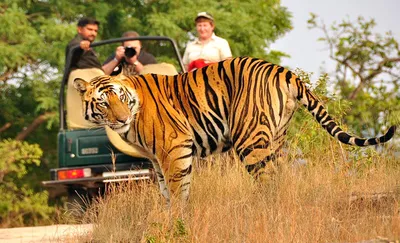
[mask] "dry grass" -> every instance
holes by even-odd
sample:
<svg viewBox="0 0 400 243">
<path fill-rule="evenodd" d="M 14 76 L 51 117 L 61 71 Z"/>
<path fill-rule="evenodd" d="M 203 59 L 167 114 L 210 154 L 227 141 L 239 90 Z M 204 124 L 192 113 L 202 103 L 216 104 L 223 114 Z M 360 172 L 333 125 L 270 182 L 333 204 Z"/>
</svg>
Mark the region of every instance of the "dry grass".
<svg viewBox="0 0 400 243">
<path fill-rule="evenodd" d="M 131 183 L 117 187 L 113 186 L 106 198 L 100 200 L 88 211 L 84 221 L 94 224 L 93 242 L 354 242 L 381 237 L 394 240 L 400 238 L 400 213 L 399 208 L 400 190 L 400 161 L 376 155 L 353 162 L 343 162 L 343 152 L 338 148 L 333 148 L 329 152 L 313 155 L 306 165 L 298 165 L 291 158 L 267 184 L 254 181 L 237 161 L 226 156 L 212 158 L 206 161 L 197 161 L 193 179 L 190 200 L 185 204 L 174 203 L 172 207 L 167 207 L 156 185 L 144 183 Z"/>
</svg>

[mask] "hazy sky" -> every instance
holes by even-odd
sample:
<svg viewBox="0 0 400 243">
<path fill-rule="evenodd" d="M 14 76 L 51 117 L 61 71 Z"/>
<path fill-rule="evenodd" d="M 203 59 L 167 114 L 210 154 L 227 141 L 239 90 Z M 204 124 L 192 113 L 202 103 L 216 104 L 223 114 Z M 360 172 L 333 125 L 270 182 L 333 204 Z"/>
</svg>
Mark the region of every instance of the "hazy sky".
<svg viewBox="0 0 400 243">
<path fill-rule="evenodd" d="M 320 67 L 324 67 L 328 73 L 333 72 L 335 65 L 329 58 L 329 53 L 326 45 L 322 42 L 316 40 L 323 35 L 322 31 L 317 29 L 307 29 L 307 21 L 310 16 L 310 12 L 317 14 L 324 22 L 329 27 L 334 21 L 339 22 L 343 19 L 349 17 L 350 20 L 356 20 L 358 16 L 363 16 L 365 19 L 374 18 L 377 24 L 375 28 L 376 32 L 383 33 L 391 30 L 399 43 L 400 41 L 400 0 L 325 0 L 281 0 L 282 5 L 288 8 L 293 16 L 292 21 L 294 29 L 271 46 L 271 48 L 282 51 L 290 55 L 292 57 L 283 59 L 281 64 L 289 67 L 293 70 L 298 67 L 307 72 L 314 72 L 312 78 L 316 78 L 320 73 Z"/>
</svg>

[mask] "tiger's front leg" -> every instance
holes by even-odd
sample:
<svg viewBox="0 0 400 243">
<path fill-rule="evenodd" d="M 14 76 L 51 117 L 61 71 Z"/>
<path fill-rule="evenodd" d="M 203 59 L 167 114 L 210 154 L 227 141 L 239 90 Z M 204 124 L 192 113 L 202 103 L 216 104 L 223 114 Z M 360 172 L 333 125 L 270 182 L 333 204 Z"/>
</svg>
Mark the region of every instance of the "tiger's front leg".
<svg viewBox="0 0 400 243">
<path fill-rule="evenodd" d="M 162 170 L 157 160 L 152 160 L 152 164 L 156 174 L 157 178 L 157 179 L 161 193 L 167 201 L 169 205 L 170 202 L 170 197 L 169 193 L 165 180 Z"/>
</svg>

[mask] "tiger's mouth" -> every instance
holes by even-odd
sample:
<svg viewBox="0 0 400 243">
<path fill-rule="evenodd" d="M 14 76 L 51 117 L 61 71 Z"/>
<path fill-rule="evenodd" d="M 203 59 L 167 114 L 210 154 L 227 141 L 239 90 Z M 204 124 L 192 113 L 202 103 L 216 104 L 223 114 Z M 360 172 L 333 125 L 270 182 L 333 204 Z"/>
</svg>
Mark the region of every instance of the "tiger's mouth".
<svg viewBox="0 0 400 243">
<path fill-rule="evenodd" d="M 109 125 L 110 128 L 116 132 L 120 134 L 125 133 L 129 130 L 130 126 L 130 123 L 126 124 L 119 125 Z"/>
<path fill-rule="evenodd" d="M 107 124 L 111 129 L 120 134 L 125 133 L 130 129 L 130 126 L 133 119 L 133 116 L 131 116 L 124 122 L 117 122 L 119 121 L 113 122 L 109 122 L 109 124 Z"/>
</svg>

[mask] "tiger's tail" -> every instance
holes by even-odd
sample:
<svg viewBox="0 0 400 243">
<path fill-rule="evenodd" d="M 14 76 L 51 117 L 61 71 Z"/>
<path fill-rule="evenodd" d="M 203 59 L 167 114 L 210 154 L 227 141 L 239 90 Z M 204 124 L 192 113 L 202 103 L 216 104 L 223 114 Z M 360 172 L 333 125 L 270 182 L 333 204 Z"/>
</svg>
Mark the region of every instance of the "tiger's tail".
<svg viewBox="0 0 400 243">
<path fill-rule="evenodd" d="M 388 130 L 383 136 L 371 138 L 362 138 L 355 136 L 353 136 L 343 131 L 339 126 L 328 113 L 323 105 L 313 93 L 306 86 L 300 79 L 296 78 L 297 85 L 298 91 L 297 99 L 303 104 L 314 117 L 329 134 L 337 139 L 341 142 L 346 144 L 360 146 L 367 146 L 379 144 L 384 143 L 388 141 L 393 137 L 396 130 L 396 126 L 391 126 Z"/>
</svg>

